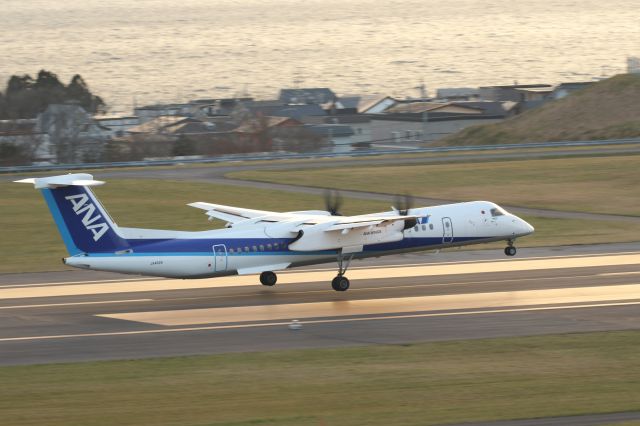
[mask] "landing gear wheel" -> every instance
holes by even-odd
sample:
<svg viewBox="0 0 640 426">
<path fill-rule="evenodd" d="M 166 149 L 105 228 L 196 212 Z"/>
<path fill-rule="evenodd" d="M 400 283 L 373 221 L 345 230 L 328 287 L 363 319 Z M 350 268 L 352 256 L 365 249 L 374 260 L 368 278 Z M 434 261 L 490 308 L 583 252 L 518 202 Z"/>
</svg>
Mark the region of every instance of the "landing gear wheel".
<svg viewBox="0 0 640 426">
<path fill-rule="evenodd" d="M 346 277 L 339 275 L 332 280 L 332 288 L 337 291 L 345 291 L 349 289 L 350 284 L 349 280 Z"/>
<path fill-rule="evenodd" d="M 507 246 L 504 250 L 505 255 L 510 256 L 515 256 L 517 252 L 517 249 L 513 246 Z"/>
<path fill-rule="evenodd" d="M 268 286 L 272 286 L 276 284 L 277 280 L 277 275 L 273 272 L 269 271 L 265 271 L 260 274 L 260 281 L 262 285 Z"/>
</svg>

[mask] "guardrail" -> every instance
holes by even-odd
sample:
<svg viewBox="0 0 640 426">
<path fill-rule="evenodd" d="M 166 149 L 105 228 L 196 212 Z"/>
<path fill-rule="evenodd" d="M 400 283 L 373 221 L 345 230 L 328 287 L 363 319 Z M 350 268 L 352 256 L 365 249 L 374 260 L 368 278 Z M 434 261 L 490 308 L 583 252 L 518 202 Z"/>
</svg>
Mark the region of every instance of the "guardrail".
<svg viewBox="0 0 640 426">
<path fill-rule="evenodd" d="M 405 147 L 394 149 L 375 149 L 338 153 L 320 152 L 296 154 L 290 153 L 281 154 L 271 153 L 232 155 L 193 159 L 175 159 L 121 162 L 45 165 L 18 166 L 0 167 L 0 173 L 16 173 L 32 171 L 78 170 L 102 168 L 114 168 L 160 166 L 169 166 L 182 164 L 207 163 L 215 163 L 237 161 L 300 159 L 329 158 L 342 157 L 361 157 L 394 154 L 419 153 L 433 153 L 502 150 L 529 148 L 577 147 L 612 145 L 640 144 L 640 138 L 634 139 L 598 140 L 592 141 L 569 141 L 534 143 L 493 145 L 465 146 L 410 148 Z"/>
</svg>

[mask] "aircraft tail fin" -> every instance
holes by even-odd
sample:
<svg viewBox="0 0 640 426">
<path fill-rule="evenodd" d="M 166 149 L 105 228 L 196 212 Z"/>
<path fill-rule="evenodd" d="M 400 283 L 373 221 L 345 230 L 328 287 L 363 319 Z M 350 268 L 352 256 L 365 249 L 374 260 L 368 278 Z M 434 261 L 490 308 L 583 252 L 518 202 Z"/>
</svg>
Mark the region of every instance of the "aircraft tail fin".
<svg viewBox="0 0 640 426">
<path fill-rule="evenodd" d="M 129 249 L 129 242 L 119 234 L 117 226 L 113 221 L 89 187 L 103 184 L 105 182 L 94 180 L 92 174 L 82 174 L 72 174 L 48 177 L 23 179 L 15 182 L 22 183 L 32 183 L 36 189 L 41 190 L 47 204 L 70 255 L 75 255 L 84 253 L 111 252 Z"/>
</svg>

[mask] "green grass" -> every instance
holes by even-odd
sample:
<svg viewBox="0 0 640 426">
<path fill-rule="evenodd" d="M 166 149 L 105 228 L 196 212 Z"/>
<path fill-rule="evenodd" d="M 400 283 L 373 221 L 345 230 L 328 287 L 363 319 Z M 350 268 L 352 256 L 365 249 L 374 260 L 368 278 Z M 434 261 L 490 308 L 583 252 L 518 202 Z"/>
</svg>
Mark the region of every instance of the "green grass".
<svg viewBox="0 0 640 426">
<path fill-rule="evenodd" d="M 486 199 L 502 204 L 561 210 L 640 216 L 640 156 L 623 156 L 543 159 L 529 160 L 412 165 L 344 167 L 307 170 L 249 171 L 230 173 L 229 177 L 252 180 L 311 186 L 329 187 L 394 194 L 407 192 L 417 196 L 453 200 L 473 200 Z"/>
<path fill-rule="evenodd" d="M 598 333 L 460 341 L 397 346 L 382 346 L 187 357 L 159 359 L 9 367 L 0 368 L 0 418 L 10 425 L 124 425 L 143 424 L 166 425 L 384 425 L 427 425 L 469 421 L 573 415 L 638 410 L 640 406 L 640 360 L 637 355 L 640 332 Z"/>
<path fill-rule="evenodd" d="M 209 222 L 203 210 L 186 206 L 188 202 L 201 201 L 235 205 L 251 208 L 282 211 L 321 209 L 324 203 L 321 196 L 229 186 L 185 182 L 144 180 L 124 180 L 112 179 L 105 186 L 98 187 L 94 190 L 119 226 L 187 230 L 204 230 L 222 226 L 222 222 Z M 9 183 L 0 183 L 0 229 L 2 233 L 0 240 L 0 273 L 46 271 L 68 269 L 59 260 L 67 254 L 52 218 L 40 193 L 30 185 Z M 388 209 L 387 203 L 357 200 L 345 206 L 345 214 L 355 214 Z"/>
<path fill-rule="evenodd" d="M 203 230 L 221 226 L 220 222 L 207 222 L 204 211 L 186 206 L 189 202 L 204 201 L 277 211 L 320 209 L 324 206 L 322 197 L 313 195 L 280 191 L 255 190 L 250 188 L 170 181 L 112 179 L 105 186 L 97 187 L 96 192 L 116 222 L 121 226 L 187 230 Z M 48 271 L 67 269 L 59 260 L 67 255 L 58 232 L 41 195 L 30 186 L 10 183 L 0 183 L 0 227 L 2 234 L 0 241 L 0 273 Z M 570 244 L 585 244 L 640 241 L 640 225 L 617 222 L 524 217 L 536 227 L 536 233 L 519 241 L 518 246 L 548 246 Z M 384 202 L 345 199 L 343 211 L 347 214 L 354 214 L 387 210 L 390 206 Z"/>
</svg>

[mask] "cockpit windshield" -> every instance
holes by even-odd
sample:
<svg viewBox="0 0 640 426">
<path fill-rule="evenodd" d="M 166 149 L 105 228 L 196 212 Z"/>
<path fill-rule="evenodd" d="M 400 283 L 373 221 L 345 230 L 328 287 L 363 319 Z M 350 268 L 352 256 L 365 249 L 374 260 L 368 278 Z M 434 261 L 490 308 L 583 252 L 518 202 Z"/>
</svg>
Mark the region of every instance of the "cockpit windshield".
<svg viewBox="0 0 640 426">
<path fill-rule="evenodd" d="M 496 217 L 505 215 L 506 212 L 502 209 L 498 207 L 490 209 L 490 212 L 492 217 Z"/>
</svg>

